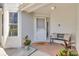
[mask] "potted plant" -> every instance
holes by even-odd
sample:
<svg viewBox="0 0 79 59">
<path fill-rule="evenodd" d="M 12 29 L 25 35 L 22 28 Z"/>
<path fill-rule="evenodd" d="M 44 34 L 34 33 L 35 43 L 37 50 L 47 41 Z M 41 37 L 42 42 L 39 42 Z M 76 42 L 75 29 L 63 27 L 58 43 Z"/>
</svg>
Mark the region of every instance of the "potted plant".
<svg viewBox="0 0 79 59">
<path fill-rule="evenodd" d="M 71 40 L 67 41 L 64 41 L 65 45 L 64 44 L 65 47 L 59 50 L 58 54 L 56 55 L 59 56 L 78 56 L 78 53 L 75 51 L 71 49 L 71 41 L 70 43 Z M 67 42 L 68 42 L 68 43 L 67 44 Z"/>
<path fill-rule="evenodd" d="M 60 49 L 57 55 L 58 56 L 78 56 L 78 53 L 74 51 L 73 51 L 70 49 L 71 50 L 67 49 L 69 50 L 62 48 L 64 49 Z"/>
<path fill-rule="evenodd" d="M 31 45 L 31 40 L 28 39 L 28 35 L 27 37 L 26 35 L 24 43 L 26 49 L 29 49 L 30 43 Z"/>
</svg>

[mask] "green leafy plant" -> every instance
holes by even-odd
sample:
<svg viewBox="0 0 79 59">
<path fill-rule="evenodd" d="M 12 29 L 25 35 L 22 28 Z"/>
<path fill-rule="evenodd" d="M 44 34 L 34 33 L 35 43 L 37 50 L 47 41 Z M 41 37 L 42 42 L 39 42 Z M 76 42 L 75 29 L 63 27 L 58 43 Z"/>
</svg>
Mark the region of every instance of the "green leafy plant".
<svg viewBox="0 0 79 59">
<path fill-rule="evenodd" d="M 31 40 L 25 40 L 24 45 L 27 46 L 31 44 Z"/>
<path fill-rule="evenodd" d="M 26 35 L 24 45 L 27 46 L 31 44 L 31 40 L 28 39 L 28 35 L 27 37 Z"/>
<path fill-rule="evenodd" d="M 64 48 L 60 49 L 57 55 L 58 56 L 78 56 L 78 53 L 77 52 L 72 50 L 71 48 L 72 46 L 71 45 L 72 43 L 70 38 L 69 41 L 65 40 L 64 41 L 64 45 L 65 43 Z"/>
<path fill-rule="evenodd" d="M 69 51 L 69 56 L 78 56 L 78 53 L 73 51 Z"/>
<path fill-rule="evenodd" d="M 78 53 L 74 51 L 70 50 L 72 49 L 68 49 L 62 48 L 64 49 L 60 49 L 57 55 L 58 56 L 78 56 Z"/>
</svg>

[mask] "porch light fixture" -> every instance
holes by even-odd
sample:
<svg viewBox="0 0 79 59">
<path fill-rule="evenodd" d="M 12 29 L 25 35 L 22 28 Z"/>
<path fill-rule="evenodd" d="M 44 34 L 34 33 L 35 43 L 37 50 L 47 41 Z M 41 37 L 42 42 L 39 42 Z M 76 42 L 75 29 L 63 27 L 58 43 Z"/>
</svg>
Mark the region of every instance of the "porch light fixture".
<svg viewBox="0 0 79 59">
<path fill-rule="evenodd" d="M 51 10 L 53 10 L 57 7 L 51 7 Z"/>
</svg>

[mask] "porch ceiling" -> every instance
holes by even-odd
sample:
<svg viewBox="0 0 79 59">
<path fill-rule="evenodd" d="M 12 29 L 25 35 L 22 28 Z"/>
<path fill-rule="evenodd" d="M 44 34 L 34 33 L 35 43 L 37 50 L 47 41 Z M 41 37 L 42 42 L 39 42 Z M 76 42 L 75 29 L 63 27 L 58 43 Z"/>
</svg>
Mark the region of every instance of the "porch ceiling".
<svg viewBox="0 0 79 59">
<path fill-rule="evenodd" d="M 60 7 L 59 6 L 63 7 L 64 6 L 75 6 L 77 4 L 71 3 L 65 3 L 67 4 L 63 3 L 23 3 L 25 4 L 21 4 L 19 7 L 19 8 L 21 11 L 25 11 L 29 13 L 33 12 L 37 13 L 41 13 L 48 14 L 52 12 L 51 7 L 56 7 L 56 9 Z"/>
<path fill-rule="evenodd" d="M 19 8 L 21 11 L 25 11 L 29 13 L 33 12 L 42 7 L 47 5 L 49 4 L 43 3 L 27 3 L 25 4 L 26 3 L 22 4 L 19 6 Z"/>
</svg>

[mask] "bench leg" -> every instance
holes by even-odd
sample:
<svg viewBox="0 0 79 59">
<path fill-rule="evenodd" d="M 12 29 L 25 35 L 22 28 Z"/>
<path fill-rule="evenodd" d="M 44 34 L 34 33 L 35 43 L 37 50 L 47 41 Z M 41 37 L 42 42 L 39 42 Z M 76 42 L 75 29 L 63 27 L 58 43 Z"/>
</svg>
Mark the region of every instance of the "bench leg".
<svg viewBox="0 0 79 59">
<path fill-rule="evenodd" d="M 53 42 L 53 39 L 50 39 L 50 44 L 54 43 Z"/>
</svg>

